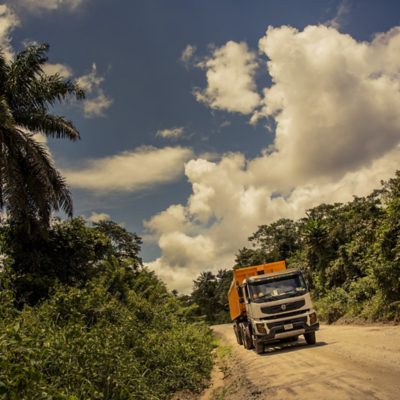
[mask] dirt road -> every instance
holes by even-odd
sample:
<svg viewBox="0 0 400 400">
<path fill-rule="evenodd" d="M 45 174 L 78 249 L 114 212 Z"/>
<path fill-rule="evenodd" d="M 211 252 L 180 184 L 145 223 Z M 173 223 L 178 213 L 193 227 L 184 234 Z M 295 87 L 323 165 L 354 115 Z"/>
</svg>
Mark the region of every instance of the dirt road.
<svg viewBox="0 0 400 400">
<path fill-rule="evenodd" d="M 317 333 L 317 344 L 309 347 L 302 338 L 296 343 L 267 348 L 265 355 L 257 355 L 254 351 L 246 350 L 236 342 L 231 325 L 219 325 L 212 328 L 221 339 L 222 343 L 232 345 L 233 349 L 233 366 L 230 375 L 239 377 L 244 373 L 248 388 L 245 392 L 247 399 L 263 399 L 274 400 L 295 399 L 320 400 L 365 399 L 400 399 L 400 326 L 322 326 Z M 230 400 L 245 400 L 242 387 L 240 396 L 233 394 L 223 397 Z"/>
</svg>

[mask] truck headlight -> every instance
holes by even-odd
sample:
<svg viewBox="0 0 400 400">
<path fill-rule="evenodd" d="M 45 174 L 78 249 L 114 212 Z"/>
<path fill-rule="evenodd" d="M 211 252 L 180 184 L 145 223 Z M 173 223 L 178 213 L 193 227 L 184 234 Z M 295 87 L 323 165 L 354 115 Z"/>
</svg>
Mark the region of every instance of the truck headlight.
<svg viewBox="0 0 400 400">
<path fill-rule="evenodd" d="M 312 325 L 316 323 L 317 321 L 317 314 L 314 312 L 310 314 L 309 317 L 310 321 L 310 325 Z"/>
<path fill-rule="evenodd" d="M 265 333 L 267 333 L 264 323 L 256 323 L 256 328 L 258 332 L 259 333 L 267 334 Z"/>
</svg>

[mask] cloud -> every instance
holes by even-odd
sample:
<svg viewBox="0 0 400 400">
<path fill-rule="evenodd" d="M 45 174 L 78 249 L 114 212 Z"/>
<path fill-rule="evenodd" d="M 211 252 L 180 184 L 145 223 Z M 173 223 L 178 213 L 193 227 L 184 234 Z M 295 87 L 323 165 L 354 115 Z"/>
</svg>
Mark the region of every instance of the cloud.
<svg viewBox="0 0 400 400">
<path fill-rule="evenodd" d="M 183 174 L 184 164 L 192 155 L 192 151 L 188 148 L 174 147 L 156 148 L 152 147 L 143 147 L 130 151 L 126 151 L 113 156 L 91 160 L 81 169 L 67 169 L 63 171 L 63 175 L 67 177 L 67 182 L 73 187 L 97 192 L 106 193 L 115 191 L 126 192 L 133 192 L 151 187 L 155 185 L 171 182 L 177 179 Z"/>
<path fill-rule="evenodd" d="M 97 67 L 95 63 L 93 63 L 91 72 L 78 78 L 77 77 L 77 82 L 82 89 L 89 93 L 91 93 L 95 91 L 101 84 L 104 80 L 104 77 L 98 75 L 97 72 Z"/>
<path fill-rule="evenodd" d="M 189 67 L 195 53 L 197 49 L 196 46 L 195 46 L 188 44 L 182 52 L 180 59 L 183 64 L 187 67 Z"/>
<path fill-rule="evenodd" d="M 256 55 L 250 51 L 245 43 L 237 43 L 229 40 L 223 47 L 215 49 L 211 57 L 198 64 L 202 68 L 206 70 L 207 86 L 205 89 L 195 89 L 194 94 L 197 100 L 205 104 L 214 109 L 218 109 L 245 114 L 249 114 L 259 105 L 260 97 L 256 90 L 254 76 L 258 65 L 256 59 Z"/>
<path fill-rule="evenodd" d="M 93 223 L 97 223 L 101 221 L 106 221 L 111 219 L 110 215 L 105 213 L 102 213 L 92 212 L 90 217 L 86 218 Z"/>
<path fill-rule="evenodd" d="M 326 26 L 339 30 L 345 22 L 346 18 L 350 12 L 351 8 L 351 4 L 350 4 L 349 0 L 344 0 L 339 4 L 335 17 L 325 23 Z"/>
<path fill-rule="evenodd" d="M 63 64 L 57 63 L 53 64 L 49 63 L 46 63 L 43 68 L 44 72 L 48 75 L 52 75 L 57 74 L 64 78 L 70 78 L 73 74 L 72 68 L 68 66 Z"/>
<path fill-rule="evenodd" d="M 398 72 L 400 65 L 400 28 L 396 28 L 386 34 L 379 35 L 370 43 L 358 42 L 350 36 L 324 26 L 308 26 L 302 32 L 290 27 L 270 28 L 259 43 L 260 51 L 269 58 L 268 70 L 273 82 L 272 86 L 264 89 L 263 108 L 255 115 L 274 119 L 276 124 L 275 151 L 268 157 L 254 161 L 257 170 L 266 169 L 272 183 L 278 180 L 288 186 L 294 186 L 311 180 L 339 178 L 348 172 L 364 166 L 388 152 L 399 142 L 400 120 L 398 111 L 400 106 L 400 82 Z M 265 182 L 265 174 L 260 175 L 255 169 L 256 181 Z"/>
<path fill-rule="evenodd" d="M 72 12 L 78 10 L 88 0 L 11 0 L 13 1 L 8 1 L 8 3 L 31 12 L 54 11 L 61 9 L 65 9 Z"/>
<path fill-rule="evenodd" d="M 83 102 L 84 115 L 88 118 L 102 116 L 104 116 L 104 112 L 113 104 L 113 100 L 107 96 L 101 86 L 105 79 L 103 76 L 98 75 L 97 70 L 96 64 L 93 62 L 91 72 L 85 75 L 81 76 L 76 79 L 77 84 L 86 92 L 87 98 Z"/>
<path fill-rule="evenodd" d="M 168 139 L 176 139 L 182 137 L 184 133 L 184 127 L 176 127 L 174 128 L 161 130 L 157 131 L 156 136 Z"/>
<path fill-rule="evenodd" d="M 104 111 L 109 108 L 113 104 L 113 100 L 108 97 L 101 90 L 95 97 L 87 99 L 83 101 L 84 112 L 85 116 L 89 118 L 97 116 L 105 116 Z"/>
<path fill-rule="evenodd" d="M 307 27 L 302 31 L 286 26 L 269 29 L 259 43 L 260 57 L 268 57 L 267 72 L 272 80 L 271 86 L 264 88 L 258 109 L 253 114 L 253 121 L 262 118 L 273 122 L 276 126 L 274 141 L 260 156 L 248 160 L 242 153 L 225 153 L 216 161 L 200 158 L 188 160 L 184 171 L 193 190 L 186 202 L 172 206 L 146 221 L 145 226 L 158 244 L 162 252 L 150 265 L 169 285 L 182 291 L 190 290 L 192 282 L 201 271 L 232 267 L 236 251 L 247 243 L 247 237 L 256 230 L 258 225 L 272 222 L 281 217 L 296 219 L 304 215 L 305 210 L 324 202 L 349 202 L 354 195 L 363 196 L 380 186 L 380 181 L 390 178 L 398 168 L 400 156 L 400 52 L 400 27 L 377 35 L 369 42 L 360 42 L 332 28 L 321 25 Z"/>
<path fill-rule="evenodd" d="M 6 5 L 0 3 L 0 48 L 4 55 L 7 60 L 12 60 L 14 53 L 10 44 L 11 38 L 10 40 L 10 35 L 14 28 L 17 27 L 20 23 L 18 16 Z"/>
<path fill-rule="evenodd" d="M 205 264 L 216 258 L 215 245 L 211 238 L 202 235 L 190 236 L 184 233 L 175 231 L 170 233 L 164 234 L 159 238 L 159 245 L 163 253 L 162 257 L 147 265 L 152 270 L 156 272 L 159 277 L 170 284 L 170 287 L 176 289 L 181 292 L 187 292 L 187 289 L 191 287 L 196 275 L 201 272 Z"/>
<path fill-rule="evenodd" d="M 148 221 L 144 221 L 144 226 L 150 231 L 159 239 L 161 235 L 167 233 L 184 231 L 189 226 L 186 221 L 187 219 L 187 211 L 183 205 L 178 204 L 176 205 L 172 205 L 162 212 L 154 216 Z"/>
</svg>

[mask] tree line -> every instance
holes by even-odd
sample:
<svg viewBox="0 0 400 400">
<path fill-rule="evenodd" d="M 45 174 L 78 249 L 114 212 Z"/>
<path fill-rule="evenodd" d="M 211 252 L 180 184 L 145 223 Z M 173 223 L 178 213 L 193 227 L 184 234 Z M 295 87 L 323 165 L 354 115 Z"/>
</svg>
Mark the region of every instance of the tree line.
<svg viewBox="0 0 400 400">
<path fill-rule="evenodd" d="M 301 269 L 307 280 L 321 318 L 331 323 L 341 318 L 352 320 L 400 320 L 400 171 L 397 171 L 394 177 L 382 183 L 381 187 L 365 197 L 354 197 L 352 201 L 345 203 L 323 204 L 306 211 L 305 216 L 298 220 L 283 218 L 269 224 L 260 225 L 256 231 L 249 237 L 249 245 L 238 250 L 236 255 L 234 268 L 249 266 L 286 259 L 288 267 Z M 195 281 L 190 300 L 199 306 L 198 313 L 204 315 L 210 323 L 223 322 L 229 319 L 227 311 L 227 290 L 231 277 L 229 270 L 222 270 L 216 275 L 210 272 L 202 273 Z"/>
</svg>

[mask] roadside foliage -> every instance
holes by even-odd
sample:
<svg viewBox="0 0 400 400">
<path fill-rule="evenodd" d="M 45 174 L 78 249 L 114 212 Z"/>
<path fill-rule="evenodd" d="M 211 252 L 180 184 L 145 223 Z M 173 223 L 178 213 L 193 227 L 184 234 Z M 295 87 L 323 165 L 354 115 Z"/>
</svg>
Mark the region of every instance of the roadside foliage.
<svg viewBox="0 0 400 400">
<path fill-rule="evenodd" d="M 200 391 L 211 371 L 213 341 L 209 328 L 202 322 L 194 322 L 189 318 L 190 311 L 168 292 L 164 285 L 154 274 L 143 267 L 138 256 L 140 239 L 114 224 L 112 232 L 119 229 L 123 235 L 112 241 L 103 226 L 87 227 L 82 219 L 54 223 L 46 239 L 42 237 L 42 250 L 34 253 L 43 269 L 32 274 L 16 267 L 13 258 L 3 259 L 3 270 L 0 277 L 0 399 L 166 399 L 180 390 Z M 3 249 L 9 250 L 8 237 L 14 235 L 9 227 L 3 227 Z M 121 246 L 130 242 L 135 252 L 126 257 L 121 253 Z M 57 259 L 56 254 L 48 251 L 50 245 L 57 246 L 57 253 L 66 255 Z"/>
</svg>

